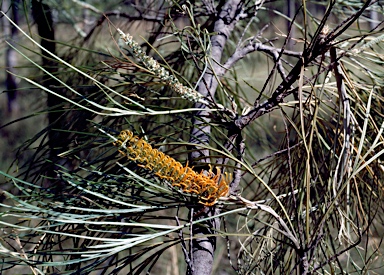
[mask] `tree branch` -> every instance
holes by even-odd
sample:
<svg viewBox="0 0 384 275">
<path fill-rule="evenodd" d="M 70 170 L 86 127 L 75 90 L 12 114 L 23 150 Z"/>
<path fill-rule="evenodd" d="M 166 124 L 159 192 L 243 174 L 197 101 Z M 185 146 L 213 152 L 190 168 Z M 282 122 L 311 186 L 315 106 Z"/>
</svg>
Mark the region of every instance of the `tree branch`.
<svg viewBox="0 0 384 275">
<path fill-rule="evenodd" d="M 211 53 L 210 57 L 213 62 L 210 62 L 211 66 L 206 72 L 198 86 L 198 92 L 204 96 L 213 99 L 218 85 L 218 81 L 215 74 L 220 68 L 220 64 L 222 57 L 225 45 L 236 24 L 243 15 L 243 1 L 237 0 L 228 0 L 222 7 L 215 22 L 213 31 L 216 33 L 211 39 Z M 192 258 L 194 270 L 189 273 L 195 275 L 204 275 L 211 274 L 213 265 L 216 242 L 216 237 L 209 237 L 215 230 L 220 228 L 220 218 L 215 218 L 204 222 L 201 226 L 195 226 L 193 229 L 194 238 L 192 244 Z M 204 105 L 198 103 L 195 107 L 204 109 L 196 114 L 196 116 L 192 121 L 193 125 L 190 142 L 196 144 L 208 144 L 211 132 L 209 113 Z M 200 158 L 203 163 L 209 163 L 209 151 L 200 149 L 192 151 L 189 157 L 191 164 L 195 160 Z M 214 208 L 205 208 L 202 217 L 208 217 L 212 216 L 219 211 Z"/>
<path fill-rule="evenodd" d="M 217 74 L 221 76 L 225 74 L 227 70 L 228 70 L 238 61 L 245 57 L 246 55 L 255 51 L 259 51 L 264 52 L 273 57 L 275 61 L 280 53 L 290 56 L 299 58 L 302 56 L 302 52 L 289 51 L 284 49 L 276 48 L 271 46 L 265 45 L 259 42 L 255 43 L 250 43 L 246 46 L 242 48 L 237 49 L 227 61 L 219 70 Z"/>
<path fill-rule="evenodd" d="M 290 88 L 298 78 L 300 74 L 302 66 L 306 67 L 314 61 L 318 57 L 328 51 L 337 37 L 343 33 L 335 30 L 339 29 L 344 30 L 359 18 L 359 17 L 368 6 L 371 1 L 367 1 L 362 8 L 344 22 L 345 26 L 339 25 L 336 29 L 329 33 L 323 31 L 325 29 L 319 29 L 308 47 L 304 51 L 301 58 L 292 69 L 286 78 L 280 84 L 269 99 L 260 104 L 255 103 L 255 107 L 247 113 L 239 117 L 234 123 L 237 128 L 242 129 L 259 117 L 271 111 L 287 97 L 296 90 Z M 322 23 L 319 28 L 323 26 Z"/>
<path fill-rule="evenodd" d="M 242 1 L 238 0 L 228 0 L 223 6 L 214 25 L 214 31 L 216 35 L 212 36 L 211 41 L 211 53 L 210 58 L 213 60 L 211 68 L 206 72 L 198 86 L 198 92 L 204 96 L 209 97 L 213 99 L 218 85 L 218 81 L 216 78 L 215 73 L 220 70 L 221 66 L 219 65 L 221 60 L 225 45 L 236 24 L 240 19 L 242 15 L 243 5 Z M 211 127 L 207 125 L 210 121 L 209 117 L 209 111 L 203 110 L 196 114 L 196 118 L 192 122 L 194 126 L 191 133 L 191 138 L 190 142 L 196 144 L 208 144 L 211 131 Z M 200 158 L 202 162 L 207 163 L 209 162 L 208 158 L 209 154 L 208 150 L 195 150 L 190 155 L 191 162 Z M 197 104 L 195 108 L 206 108 L 201 104 Z"/>
</svg>

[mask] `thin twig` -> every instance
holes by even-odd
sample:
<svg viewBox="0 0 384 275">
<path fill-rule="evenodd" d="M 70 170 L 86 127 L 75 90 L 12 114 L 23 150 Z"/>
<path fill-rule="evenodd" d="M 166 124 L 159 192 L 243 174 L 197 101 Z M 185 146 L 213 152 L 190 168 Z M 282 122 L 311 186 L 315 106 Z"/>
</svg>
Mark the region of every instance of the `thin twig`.
<svg viewBox="0 0 384 275">
<path fill-rule="evenodd" d="M 235 194 L 238 187 L 240 183 L 242 176 L 241 164 L 243 161 L 244 154 L 245 150 L 245 143 L 242 137 L 240 132 L 240 134 L 238 134 L 236 138 L 237 152 L 238 156 L 237 157 L 239 161 L 236 164 L 236 168 L 233 173 L 233 179 L 231 183 L 230 184 L 230 194 Z"/>
<path fill-rule="evenodd" d="M 231 266 L 234 270 L 234 271 L 238 273 L 239 272 L 237 268 L 234 265 L 231 259 L 231 255 L 230 240 L 228 235 L 225 235 L 227 250 L 227 255 L 229 262 Z M 228 232 L 226 224 L 225 219 L 223 219 L 223 224 L 224 232 Z"/>
<path fill-rule="evenodd" d="M 188 269 L 192 271 L 193 273 L 194 267 L 193 269 L 193 264 L 190 257 L 189 253 L 187 250 L 185 240 L 183 234 L 183 229 L 180 229 L 179 233 L 178 235 L 181 241 L 181 246 L 185 259 L 186 264 L 187 262 Z M 175 218 L 178 226 L 180 226 L 180 222 L 178 217 L 176 215 Z M 192 227 L 192 223 L 190 223 L 191 225 Z M 192 239 L 191 237 L 190 239 Z"/>
</svg>

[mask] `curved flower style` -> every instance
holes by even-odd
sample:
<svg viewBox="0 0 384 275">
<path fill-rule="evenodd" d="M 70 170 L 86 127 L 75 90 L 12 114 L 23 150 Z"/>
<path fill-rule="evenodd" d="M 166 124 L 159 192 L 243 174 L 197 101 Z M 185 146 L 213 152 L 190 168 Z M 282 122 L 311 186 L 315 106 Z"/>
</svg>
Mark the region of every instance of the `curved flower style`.
<svg viewBox="0 0 384 275">
<path fill-rule="evenodd" d="M 152 148 L 152 146 L 142 139 L 136 136 L 129 130 L 123 130 L 114 145 L 120 147 L 119 152 L 132 161 L 136 162 L 139 166 L 154 172 L 155 175 L 170 182 L 172 186 L 180 188 L 183 192 L 195 194 L 198 196 L 200 203 L 206 206 L 211 206 L 215 204 L 219 198 L 227 195 L 229 190 L 228 183 L 221 174 L 218 168 L 216 176 L 210 169 L 208 176 L 202 172 L 200 174 L 195 172 L 192 168 L 187 165 L 185 167 L 179 162 L 164 153 Z"/>
</svg>

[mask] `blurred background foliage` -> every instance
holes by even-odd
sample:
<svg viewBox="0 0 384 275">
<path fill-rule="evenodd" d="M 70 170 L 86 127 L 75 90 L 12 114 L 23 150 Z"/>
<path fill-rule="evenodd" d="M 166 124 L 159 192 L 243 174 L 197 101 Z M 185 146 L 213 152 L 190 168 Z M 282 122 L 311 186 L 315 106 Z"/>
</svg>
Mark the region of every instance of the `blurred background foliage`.
<svg viewBox="0 0 384 275">
<path fill-rule="evenodd" d="M 177 274 L 187 271 L 192 227 L 201 223 L 191 209 L 199 209 L 196 197 L 181 192 L 121 155 L 112 143 L 122 129 L 129 129 L 161 151 L 186 165 L 191 152 L 197 150 L 191 142 L 195 119 L 207 124 L 205 117 L 196 117 L 196 104 L 181 97 L 142 64 L 119 38 L 117 28 L 132 35 L 148 56 L 152 57 L 188 87 L 195 89 L 215 61 L 210 58 L 216 16 L 226 1 L 34 1 L 2 1 L 1 10 L 16 22 L 18 29 L 3 15 L 3 27 L 0 82 L 3 92 L 0 96 L 1 199 L 0 268 L 2 274 L 20 273 L 25 274 Z M 292 53 L 274 56 L 265 51 L 255 51 L 245 56 L 220 77 L 214 101 L 231 111 L 216 110 L 210 113 L 210 142 L 202 145 L 210 151 L 210 163 L 225 172 L 241 176 L 240 185 L 216 205 L 222 225 L 213 235 L 217 240 L 213 274 L 381 274 L 384 269 L 382 265 L 383 214 L 383 68 L 383 2 L 374 0 L 365 8 L 363 1 L 244 1 L 244 20 L 239 20 L 223 51 L 222 64 L 240 47 L 256 42 Z M 337 34 L 331 41 L 343 73 L 339 80 L 328 51 L 318 55 L 305 65 L 283 101 L 242 129 L 238 139 L 245 141 L 243 153 L 230 138 L 234 120 L 244 116 L 258 104 L 272 97 L 288 73 L 293 71 L 303 52 L 321 34 L 319 26 Z M 192 161 L 196 171 L 207 168 L 198 159 Z M 39 43 L 55 55 L 40 50 Z M 364 7 L 364 12 L 353 18 Z"/>
</svg>

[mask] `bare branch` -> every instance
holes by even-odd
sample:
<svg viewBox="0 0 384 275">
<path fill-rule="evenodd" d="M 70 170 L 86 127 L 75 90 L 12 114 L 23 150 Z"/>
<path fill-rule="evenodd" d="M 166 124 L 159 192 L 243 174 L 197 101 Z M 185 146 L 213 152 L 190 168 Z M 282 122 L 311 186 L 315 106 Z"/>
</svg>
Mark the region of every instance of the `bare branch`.
<svg viewBox="0 0 384 275">
<path fill-rule="evenodd" d="M 211 37 L 211 67 L 205 73 L 201 81 L 198 85 L 198 93 L 213 100 L 218 84 L 218 80 L 215 75 L 220 68 L 220 63 L 226 43 L 238 21 L 244 16 L 243 9 L 244 2 L 239 0 L 228 0 L 222 7 L 215 22 L 213 31 L 217 34 Z M 194 227 L 194 236 L 199 235 L 203 237 L 194 238 L 192 252 L 193 250 L 193 263 L 199 263 L 194 268 L 193 275 L 202 275 L 211 274 L 212 270 L 216 241 L 216 237 L 208 237 L 213 230 L 220 228 L 220 221 L 218 217 L 208 222 L 205 222 L 203 226 Z M 190 142 L 196 144 L 208 144 L 211 132 L 211 128 L 208 124 L 210 120 L 208 110 L 202 110 L 196 114 L 196 118 L 192 120 L 193 126 Z M 209 163 L 209 151 L 200 149 L 192 152 L 189 157 L 191 161 L 201 158 L 201 162 Z M 217 209 L 210 209 L 203 216 L 208 217 L 214 215 Z M 201 108 L 207 108 L 200 103 L 195 106 Z"/>
<path fill-rule="evenodd" d="M 220 69 L 217 74 L 221 76 L 225 74 L 227 70 L 231 68 L 234 64 L 243 58 L 248 54 L 257 51 L 265 52 L 273 58 L 274 62 L 277 62 L 277 67 L 280 74 L 283 79 L 287 78 L 286 77 L 281 61 L 278 57 L 282 54 L 289 56 L 300 58 L 302 54 L 301 52 L 289 51 L 284 49 L 276 48 L 272 46 L 269 46 L 259 42 L 254 43 L 250 43 L 246 46 L 242 48 L 238 48 L 227 61 Z"/>
<path fill-rule="evenodd" d="M 207 71 L 198 86 L 198 92 L 204 96 L 213 99 L 218 85 L 218 81 L 215 76 L 215 73 L 221 68 L 220 64 L 225 45 L 236 24 L 242 17 L 243 5 L 243 1 L 237 0 L 228 0 L 223 6 L 214 25 L 214 31 L 216 35 L 212 36 L 211 41 L 211 53 L 210 58 L 213 60 L 211 68 Z M 196 117 L 201 119 L 194 119 L 193 122 L 194 127 L 192 130 L 190 142 L 196 144 L 205 144 L 209 143 L 209 137 L 211 130 L 210 126 L 206 124 L 210 121 L 209 117 L 209 111 L 203 110 L 196 114 Z M 191 153 L 190 158 L 191 161 L 201 158 L 201 162 L 209 163 L 208 157 L 209 153 L 208 150 L 196 150 Z M 204 108 L 203 104 L 197 104 L 196 108 Z"/>
<path fill-rule="evenodd" d="M 302 66 L 306 67 L 312 63 L 317 57 L 321 56 L 331 48 L 331 44 L 342 32 L 338 31 L 335 35 L 333 31 L 328 34 L 324 34 L 319 29 L 316 36 L 312 40 L 309 47 L 305 49 L 302 56 L 288 75 L 280 84 L 269 99 L 260 104 L 256 103 L 254 108 L 246 114 L 238 118 L 234 123 L 239 129 L 242 129 L 257 118 L 271 111 L 281 103 L 288 96 L 293 93 L 294 89 L 289 89 L 299 77 Z M 359 18 L 362 13 L 369 5 L 368 0 L 365 5 L 345 22 L 348 27 Z M 337 28 L 345 29 L 344 27 L 338 26 Z"/>
<path fill-rule="evenodd" d="M 179 237 L 181 242 L 181 246 L 184 256 L 185 260 L 189 270 L 193 271 L 194 270 L 191 259 L 190 259 L 185 240 L 183 235 L 183 231 L 181 228 L 178 235 Z M 176 215 L 175 218 L 178 226 L 180 226 L 180 222 L 178 217 Z"/>
<path fill-rule="evenodd" d="M 236 168 L 234 172 L 233 173 L 233 179 L 231 183 L 230 184 L 230 194 L 232 194 L 234 195 L 240 183 L 242 177 L 241 162 L 243 162 L 244 153 L 245 149 L 245 143 L 240 133 L 236 137 L 236 143 L 238 154 L 238 158 L 239 162 L 236 163 Z"/>
</svg>

